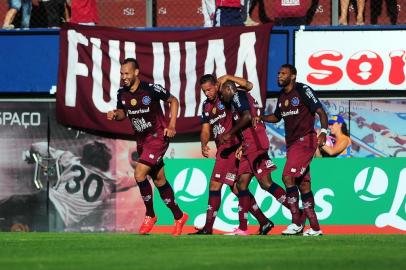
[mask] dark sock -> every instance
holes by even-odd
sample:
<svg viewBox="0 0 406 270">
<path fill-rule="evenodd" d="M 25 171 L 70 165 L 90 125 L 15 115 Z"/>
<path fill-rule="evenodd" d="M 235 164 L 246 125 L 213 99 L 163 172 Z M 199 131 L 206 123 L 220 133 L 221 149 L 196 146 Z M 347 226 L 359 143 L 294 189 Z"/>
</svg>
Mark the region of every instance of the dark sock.
<svg viewBox="0 0 406 270">
<path fill-rule="evenodd" d="M 162 186 L 157 188 L 163 201 L 166 205 L 172 212 L 175 220 L 176 220 L 180 219 L 183 215 L 183 214 L 175 200 L 173 190 L 169 182 L 167 182 Z"/>
<path fill-rule="evenodd" d="M 208 207 L 207 209 L 206 218 L 206 222 L 204 228 L 207 232 L 212 232 L 216 216 L 221 203 L 221 191 L 209 191 Z"/>
<path fill-rule="evenodd" d="M 153 207 L 153 203 L 152 188 L 148 180 L 146 179 L 141 182 L 138 182 L 138 186 L 143 200 L 146 208 L 146 216 L 155 217 L 154 209 Z"/>
<path fill-rule="evenodd" d="M 318 220 L 314 209 L 315 205 L 313 193 L 311 191 L 307 193 L 306 193 L 301 196 L 303 204 L 304 210 L 308 219 L 309 219 L 310 226 L 313 230 L 317 231 L 321 229 L 320 228 Z"/>
<path fill-rule="evenodd" d="M 267 191 L 273 196 L 283 205 L 289 209 L 290 209 L 288 203 L 286 199 L 287 197 L 287 195 L 284 189 L 277 184 L 273 182 L 272 183 L 271 185 Z"/>
<path fill-rule="evenodd" d="M 266 224 L 268 221 L 268 220 L 262 211 L 257 204 L 254 196 L 251 192 L 247 191 L 249 192 L 250 202 L 250 206 L 249 211 L 258 221 L 261 226 Z"/>
<path fill-rule="evenodd" d="M 299 226 L 301 226 L 300 218 L 299 203 L 299 194 L 297 186 L 293 186 L 286 189 L 287 196 L 287 200 L 288 208 L 289 208 L 292 215 L 292 222 Z"/>
<path fill-rule="evenodd" d="M 238 213 L 239 217 L 239 221 L 240 225 L 239 224 L 239 229 L 244 230 L 244 231 L 247 230 L 247 226 L 248 220 L 247 222 L 248 216 L 248 211 L 250 207 L 250 200 L 249 191 L 246 190 L 244 191 L 239 192 L 238 196 L 239 200 L 239 209 Z"/>
</svg>

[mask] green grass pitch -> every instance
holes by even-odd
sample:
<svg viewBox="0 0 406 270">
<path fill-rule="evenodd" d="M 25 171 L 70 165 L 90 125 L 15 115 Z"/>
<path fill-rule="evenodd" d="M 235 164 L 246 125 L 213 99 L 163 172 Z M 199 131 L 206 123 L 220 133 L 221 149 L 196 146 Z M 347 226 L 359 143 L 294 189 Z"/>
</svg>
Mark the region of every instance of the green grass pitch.
<svg viewBox="0 0 406 270">
<path fill-rule="evenodd" d="M 94 269 L 98 270 L 111 269 L 125 270 L 130 269 L 186 269 L 190 270 L 201 269 L 243 269 L 248 270 L 261 269 L 304 269 L 308 270 L 315 269 L 331 270 L 336 269 L 377 269 L 381 270 L 406 269 L 406 235 L 325 235 L 321 237 L 308 238 L 299 236 L 287 237 L 275 235 L 263 236 L 250 236 L 246 237 L 217 235 L 207 236 L 192 236 L 184 235 L 175 238 L 169 235 L 159 234 L 143 236 L 131 234 L 96 233 L 92 234 L 66 233 L 0 233 L 0 269 L 4 270 L 19 269 L 81 269 Z"/>
</svg>

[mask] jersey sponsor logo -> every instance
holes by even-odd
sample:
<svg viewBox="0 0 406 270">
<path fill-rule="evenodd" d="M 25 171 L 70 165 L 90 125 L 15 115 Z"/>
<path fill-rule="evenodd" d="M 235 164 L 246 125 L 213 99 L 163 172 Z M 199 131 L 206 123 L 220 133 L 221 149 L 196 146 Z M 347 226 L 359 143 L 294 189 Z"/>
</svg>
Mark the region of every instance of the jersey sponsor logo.
<svg viewBox="0 0 406 270">
<path fill-rule="evenodd" d="M 151 98 L 148 96 L 144 96 L 142 100 L 142 103 L 145 105 L 149 105 L 151 102 Z"/>
<path fill-rule="evenodd" d="M 233 96 L 233 101 L 237 106 L 239 109 L 241 106 L 241 104 L 238 92 Z"/>
<path fill-rule="evenodd" d="M 129 110 L 127 111 L 129 115 L 134 115 L 143 113 L 147 113 L 150 112 L 150 108 L 149 107 L 145 109 L 131 110 Z"/>
<path fill-rule="evenodd" d="M 148 128 L 152 127 L 152 123 L 150 122 L 146 122 L 144 118 L 133 118 L 132 120 L 132 124 L 135 131 L 140 132 L 142 132 Z"/>
<path fill-rule="evenodd" d="M 223 112 L 223 113 L 217 116 L 209 121 L 210 124 L 213 124 L 221 119 L 226 117 L 226 112 Z"/>
<path fill-rule="evenodd" d="M 225 132 L 225 128 L 220 124 L 216 124 L 218 125 L 214 125 L 213 130 L 213 134 L 215 138 L 221 134 Z"/>
<path fill-rule="evenodd" d="M 305 93 L 316 105 L 318 102 L 318 100 L 317 99 L 312 92 L 308 87 L 305 87 L 306 91 L 305 89 Z"/>
<path fill-rule="evenodd" d="M 294 106 L 298 106 L 299 104 L 299 98 L 297 97 L 293 97 L 291 101 L 292 105 Z"/>
<path fill-rule="evenodd" d="M 298 115 L 299 113 L 299 109 L 297 109 L 293 111 L 292 110 L 284 112 L 281 113 L 282 117 L 285 117 L 293 115 Z"/>
<path fill-rule="evenodd" d="M 161 92 L 165 94 L 166 94 L 167 91 L 165 91 L 167 90 L 160 85 L 158 84 L 149 84 L 149 86 L 152 86 L 154 90 L 155 91 L 159 93 L 160 92 Z"/>
<path fill-rule="evenodd" d="M 225 107 L 223 103 L 221 102 L 220 102 L 217 104 L 217 108 L 220 110 L 224 110 Z"/>
<path fill-rule="evenodd" d="M 137 100 L 136 99 L 132 99 L 131 98 L 130 103 L 132 106 L 136 106 L 137 102 Z"/>
</svg>

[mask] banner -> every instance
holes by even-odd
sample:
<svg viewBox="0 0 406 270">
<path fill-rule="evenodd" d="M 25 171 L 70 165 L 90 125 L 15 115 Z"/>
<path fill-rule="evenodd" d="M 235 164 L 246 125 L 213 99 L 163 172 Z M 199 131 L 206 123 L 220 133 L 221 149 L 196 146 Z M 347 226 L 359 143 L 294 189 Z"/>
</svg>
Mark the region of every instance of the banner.
<svg viewBox="0 0 406 270">
<path fill-rule="evenodd" d="M 357 226 L 366 226 L 372 230 L 363 233 L 384 233 L 389 232 L 406 233 L 406 158 L 391 158 L 379 159 L 361 158 L 359 159 L 314 159 L 311 165 L 312 189 L 315 199 L 317 216 L 323 229 L 333 225 L 347 228 L 347 233 L 355 232 Z M 214 159 L 166 159 L 166 175 L 174 190 L 177 201 L 183 211 L 187 212 L 190 217 L 188 224 L 200 227 L 204 226 L 206 212 L 210 177 L 214 163 Z M 255 197 L 258 205 L 267 217 L 274 221 L 276 225 L 288 225 L 291 220 L 290 212 L 266 191 L 262 190 L 254 178 L 251 182 L 249 189 Z M 238 199 L 227 186 L 223 186 L 222 193 L 222 204 L 217 214 L 214 228 L 221 231 L 231 231 L 238 226 Z M 155 196 L 154 202 L 159 225 L 173 225 L 173 217 L 170 212 L 159 197 Z M 273 159 L 278 168 L 271 176 L 275 182 L 283 186 L 281 179 L 285 159 Z M 249 225 L 258 224 L 254 217 L 249 215 Z M 327 230 L 332 233 L 341 233 L 337 228 Z"/>
<path fill-rule="evenodd" d="M 406 81 L 405 69 L 406 57 L 406 50 L 403 44 L 406 42 L 404 29 L 395 31 L 299 31 L 295 33 L 295 64 L 298 69 L 298 81 L 308 84 L 316 90 L 404 90 L 404 86 Z"/>
<path fill-rule="evenodd" d="M 132 57 L 138 59 L 140 66 L 140 79 L 156 83 L 168 89 L 180 102 L 177 131 L 181 133 L 200 130 L 199 117 L 201 113 L 201 105 L 205 99 L 199 85 L 199 77 L 209 73 L 218 76 L 229 74 L 246 77 L 255 86 L 250 92 L 262 105 L 265 99 L 269 40 L 271 24 L 254 27 L 238 27 L 214 28 L 190 31 L 135 31 L 103 27 L 93 27 L 67 24 L 61 29 L 60 44 L 60 56 L 57 97 L 57 118 L 59 122 L 66 125 L 112 133 L 133 134 L 129 121 L 125 123 L 106 120 L 106 112 L 116 108 L 116 93 L 120 86 L 120 63 L 126 58 Z"/>
</svg>

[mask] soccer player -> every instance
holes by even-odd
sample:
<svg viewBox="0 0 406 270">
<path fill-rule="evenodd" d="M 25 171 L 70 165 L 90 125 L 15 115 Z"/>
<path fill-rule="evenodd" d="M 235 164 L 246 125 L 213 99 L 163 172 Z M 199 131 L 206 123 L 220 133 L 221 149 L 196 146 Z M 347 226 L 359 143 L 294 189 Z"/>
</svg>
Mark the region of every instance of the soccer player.
<svg viewBox="0 0 406 270">
<path fill-rule="evenodd" d="M 292 215 L 293 223 L 288 226 L 282 233 L 286 235 L 300 234 L 303 230 L 303 225 L 300 221 L 299 207 L 298 202 L 300 192 L 305 214 L 309 220 L 311 228 L 305 231 L 302 235 L 309 236 L 317 236 L 322 234 L 316 214 L 314 209 L 315 205 L 313 194 L 311 190 L 310 173 L 310 163 L 314 155 L 317 148 L 325 145 L 328 122 L 326 114 L 314 92 L 309 86 L 302 83 L 296 82 L 297 71 L 295 67 L 289 64 L 283 64 L 279 70 L 278 75 L 278 85 L 282 88 L 279 94 L 276 108 L 273 114 L 269 115 L 261 115 L 260 119 L 265 122 L 277 123 L 283 118 L 285 127 L 285 138 L 287 146 L 287 158 L 283 173 L 283 181 L 286 187 L 287 197 Z M 317 136 L 314 126 L 316 112 L 320 119 L 321 125 L 320 135 Z"/>
<path fill-rule="evenodd" d="M 221 189 L 223 184 L 229 185 L 232 191 L 238 196 L 238 192 L 234 184 L 237 176 L 238 168 L 238 160 L 236 154 L 241 144 L 238 136 L 234 136 L 228 140 L 223 144 L 219 144 L 219 138 L 221 134 L 230 130 L 233 125 L 233 114 L 230 104 L 224 104 L 220 99 L 218 95 L 218 89 L 221 82 L 228 80 L 232 80 L 248 91 L 252 89 L 252 83 L 242 78 L 229 75 L 225 75 L 219 78 L 219 82 L 212 74 L 205 74 L 200 79 L 200 84 L 203 92 L 207 98 L 203 104 L 202 117 L 202 126 L 200 138 L 202 155 L 208 158 L 210 149 L 208 143 L 210 139 L 210 135 L 213 134 L 217 149 L 216 160 L 210 180 L 209 196 L 205 227 L 192 234 L 198 235 L 203 234 L 212 234 L 213 227 L 217 212 L 221 203 Z M 254 197 L 248 190 L 247 192 L 250 199 L 249 211 L 258 221 L 260 225 L 258 234 L 262 235 L 266 235 L 274 226 L 273 222 L 266 218 L 262 211 L 258 206 Z"/>
<path fill-rule="evenodd" d="M 266 190 L 285 206 L 289 207 L 286 198 L 286 192 L 277 184 L 273 182 L 270 173 L 277 168 L 268 155 L 269 141 L 266 133 L 264 123 L 259 123 L 254 128 L 252 119 L 258 116 L 259 106 L 250 94 L 245 91 L 238 89 L 233 81 L 228 80 L 222 84 L 220 91 L 220 98 L 226 103 L 231 104 L 239 118 L 230 130 L 221 134 L 219 140 L 219 144 L 224 144 L 239 133 L 241 133 L 242 139 L 242 155 L 238 171 L 238 180 L 237 184 L 239 201 L 239 216 L 240 226 L 236 228 L 232 234 L 237 235 L 247 235 L 247 215 L 250 204 L 250 199 L 248 191 L 248 186 L 253 176 L 257 178 L 262 189 Z"/>
<path fill-rule="evenodd" d="M 56 183 L 49 189 L 49 198 L 55 207 L 65 226 L 65 230 L 71 230 L 100 207 L 103 207 L 108 199 L 112 198 L 112 194 L 115 192 L 123 191 L 136 186 L 136 182 L 128 177 L 118 176 L 113 177 L 109 171 L 112 156 L 110 148 L 103 142 L 97 141 L 91 141 L 83 146 L 82 153 L 80 157 L 73 154 L 72 152 L 48 147 L 48 142 L 40 142 L 32 144 L 29 151 L 24 151 L 25 162 L 32 164 L 35 160 L 33 155 L 39 155 L 39 159 L 47 157 L 54 159 L 61 172 L 60 176 Z M 40 167 L 40 164 L 35 165 Z"/>
<path fill-rule="evenodd" d="M 166 206 L 171 210 L 175 220 L 175 225 L 172 235 L 176 236 L 181 234 L 182 229 L 188 218 L 187 214 L 182 212 L 175 200 L 173 189 L 170 185 L 165 176 L 163 158 L 166 151 L 169 145 L 169 139 L 175 136 L 176 132 L 175 127 L 179 104 L 178 100 L 160 85 L 146 82 L 139 79 L 139 75 L 140 71 L 138 61 L 132 58 L 126 58 L 122 64 L 120 70 L 123 87 L 118 91 L 117 98 L 117 109 L 107 112 L 107 119 L 112 120 L 121 121 L 128 117 L 132 125 L 137 145 L 139 155 L 139 159 L 134 172 L 134 177 L 138 184 L 146 209 L 146 215 L 139 231 L 140 234 L 146 234 L 151 231 L 154 225 L 157 221 L 153 206 L 152 190 L 151 186 L 147 180 L 147 175 L 151 176 Z M 170 105 L 170 119 L 168 124 L 165 118 L 160 105 L 161 100 Z"/>
</svg>

